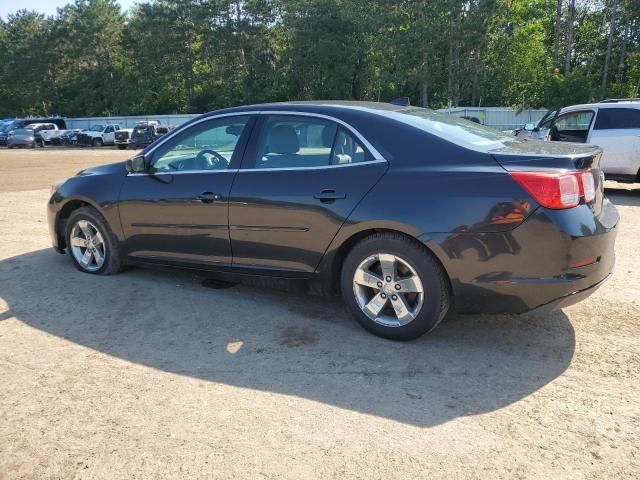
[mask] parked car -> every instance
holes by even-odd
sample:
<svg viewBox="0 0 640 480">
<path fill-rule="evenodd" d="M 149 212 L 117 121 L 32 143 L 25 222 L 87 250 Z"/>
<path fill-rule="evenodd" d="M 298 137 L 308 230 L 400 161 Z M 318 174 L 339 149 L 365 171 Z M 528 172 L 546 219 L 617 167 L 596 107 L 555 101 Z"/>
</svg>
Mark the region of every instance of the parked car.
<svg viewBox="0 0 640 480">
<path fill-rule="evenodd" d="M 603 149 L 601 168 L 607 179 L 623 182 L 640 182 L 640 99 L 616 99 L 590 104 L 575 105 L 561 109 L 553 121 L 546 138 L 552 141 L 595 144 Z"/>
<path fill-rule="evenodd" d="M 553 121 L 560 110 L 549 110 L 535 125 L 532 123 L 527 123 L 523 128 L 515 130 L 515 136 L 520 137 L 518 138 L 546 139 Z"/>
<path fill-rule="evenodd" d="M 2 132 L 0 132 L 0 145 L 7 145 L 7 140 L 10 133 L 18 129 L 22 129 L 27 128 L 31 125 L 36 124 L 52 124 L 56 125 L 58 129 L 66 129 L 66 122 L 63 118 L 57 117 L 46 117 L 42 118 L 36 117 L 31 117 L 33 118 L 16 119 L 5 125 Z"/>
<path fill-rule="evenodd" d="M 170 126 L 160 125 L 158 121 L 146 121 L 144 122 L 139 122 L 134 128 L 131 138 L 131 147 L 134 149 L 138 149 L 143 148 L 151 144 L 164 135 L 171 131 L 174 127 Z"/>
<path fill-rule="evenodd" d="M 6 146 L 7 144 L 8 134 L 10 130 L 11 132 L 11 128 L 13 121 L 11 120 L 7 121 L 5 121 L 0 124 L 0 146 Z"/>
<path fill-rule="evenodd" d="M 60 131 L 59 135 L 51 138 L 52 145 L 64 146 L 65 145 L 77 145 L 77 135 L 83 130 L 79 129 L 70 129 L 68 130 L 64 130 Z"/>
<path fill-rule="evenodd" d="M 28 126 L 31 128 L 37 133 L 39 137 L 45 144 L 49 143 L 54 136 L 58 135 L 60 131 L 55 123 L 36 123 Z"/>
<path fill-rule="evenodd" d="M 114 138 L 114 142 L 118 149 L 123 150 L 127 149 L 131 143 L 131 137 L 133 129 L 122 128 L 115 132 Z"/>
<path fill-rule="evenodd" d="M 115 132 L 119 130 L 120 126 L 117 124 L 109 124 L 107 125 L 93 125 L 89 130 L 84 130 L 77 135 L 79 145 L 98 147 L 105 145 L 115 145 Z"/>
<path fill-rule="evenodd" d="M 40 135 L 32 128 L 26 128 L 22 129 L 17 129 L 12 131 L 7 140 L 7 145 L 9 149 L 16 148 L 21 148 L 30 147 L 28 148 L 44 147 L 44 141 Z"/>
<path fill-rule="evenodd" d="M 200 116 L 166 135 L 128 161 L 85 169 L 78 175 L 54 185 L 47 209 L 52 242 L 58 252 L 68 251 L 77 269 L 90 274 L 115 274 L 128 264 L 199 269 L 222 280 L 235 281 L 252 276 L 267 282 L 302 282 L 314 293 L 341 294 L 351 313 L 365 328 L 378 335 L 399 340 L 414 338 L 433 329 L 453 304 L 460 311 L 520 313 L 535 308 L 551 310 L 578 302 L 593 293 L 609 276 L 614 266 L 614 244 L 619 213 L 604 195 L 599 165 L 601 150 L 593 146 L 520 140 L 472 122 L 420 108 L 363 102 L 303 102 L 229 108 Z"/>
</svg>

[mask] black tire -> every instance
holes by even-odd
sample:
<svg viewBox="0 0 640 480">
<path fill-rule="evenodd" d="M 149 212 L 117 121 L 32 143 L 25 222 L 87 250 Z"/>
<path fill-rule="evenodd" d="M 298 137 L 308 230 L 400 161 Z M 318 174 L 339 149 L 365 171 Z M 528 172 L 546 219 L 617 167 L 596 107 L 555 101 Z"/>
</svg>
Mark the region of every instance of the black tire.
<svg viewBox="0 0 640 480">
<path fill-rule="evenodd" d="M 103 146 L 103 142 L 102 139 L 98 138 L 94 138 L 96 139 L 93 139 L 92 144 L 93 147 L 99 147 Z"/>
<path fill-rule="evenodd" d="M 120 150 L 125 150 L 127 149 L 127 145 L 118 144 L 117 147 Z"/>
<path fill-rule="evenodd" d="M 36 141 L 34 140 L 31 145 L 32 150 L 33 149 L 37 148 L 37 146 L 38 146 Z"/>
<path fill-rule="evenodd" d="M 405 341 L 417 338 L 434 329 L 446 315 L 450 304 L 450 292 L 448 279 L 441 265 L 429 250 L 414 239 L 395 232 L 386 232 L 368 236 L 355 245 L 347 254 L 342 267 L 340 285 L 343 298 L 350 312 L 363 327 L 374 334 L 388 339 Z M 369 318 L 360 307 L 354 291 L 354 277 L 356 270 L 366 258 L 383 253 L 394 255 L 410 265 L 418 276 L 422 284 L 424 293 L 421 307 L 414 319 L 404 325 L 396 326 L 383 325 Z"/>
<path fill-rule="evenodd" d="M 67 249 L 74 264 L 79 270 L 85 273 L 108 275 L 116 274 L 123 270 L 120 254 L 120 247 L 117 238 L 111 229 L 108 223 L 100 213 L 92 207 L 82 207 L 72 212 L 67 222 L 65 236 Z M 82 266 L 76 259 L 71 250 L 71 236 L 73 228 L 79 220 L 87 220 L 95 226 L 104 240 L 105 252 L 103 265 L 100 269 L 93 271 L 89 271 Z"/>
</svg>

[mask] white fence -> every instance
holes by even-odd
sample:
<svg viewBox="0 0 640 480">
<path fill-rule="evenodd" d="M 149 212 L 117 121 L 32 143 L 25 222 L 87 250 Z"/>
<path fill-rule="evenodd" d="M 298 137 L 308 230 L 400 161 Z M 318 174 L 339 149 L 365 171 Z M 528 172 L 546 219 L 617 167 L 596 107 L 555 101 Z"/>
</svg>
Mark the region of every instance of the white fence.
<svg viewBox="0 0 640 480">
<path fill-rule="evenodd" d="M 482 124 L 500 130 L 509 130 L 522 127 L 528 123 L 537 123 L 547 111 L 546 109 L 533 109 L 519 110 L 503 107 L 457 107 L 449 109 L 441 109 L 440 112 L 462 117 L 462 116 L 476 118 Z M 156 120 L 164 125 L 177 126 L 197 116 L 193 114 L 176 114 L 172 115 L 119 116 L 105 117 L 66 118 L 66 122 L 69 129 L 82 129 L 89 128 L 94 125 L 105 124 L 118 124 L 123 128 L 132 128 L 138 122 L 143 121 Z"/>
<path fill-rule="evenodd" d="M 544 115 L 548 109 L 533 109 L 517 110 L 512 108 L 500 107 L 455 107 L 457 108 L 443 109 L 437 111 L 460 117 L 464 116 L 476 118 L 482 124 L 500 130 L 510 130 L 523 127 L 526 123 L 537 123 Z"/>
<path fill-rule="evenodd" d="M 87 129 L 94 125 L 118 124 L 122 128 L 133 128 L 137 122 L 155 120 L 159 121 L 162 125 L 177 126 L 197 116 L 193 114 L 177 114 L 173 115 L 156 115 L 134 116 L 93 117 L 77 118 L 66 118 L 67 129 Z"/>
</svg>

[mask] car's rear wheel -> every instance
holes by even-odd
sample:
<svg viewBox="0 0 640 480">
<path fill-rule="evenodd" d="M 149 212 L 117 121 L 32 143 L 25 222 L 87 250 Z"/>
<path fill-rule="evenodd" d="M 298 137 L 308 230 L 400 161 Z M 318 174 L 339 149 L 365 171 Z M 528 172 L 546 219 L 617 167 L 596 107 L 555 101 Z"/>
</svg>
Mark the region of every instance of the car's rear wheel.
<svg viewBox="0 0 640 480">
<path fill-rule="evenodd" d="M 93 148 L 94 147 L 99 147 L 103 146 L 103 141 L 101 139 L 97 138 L 92 141 Z"/>
<path fill-rule="evenodd" d="M 449 308 L 450 296 L 448 282 L 442 267 L 429 251 L 416 241 L 400 234 L 390 232 L 371 235 L 360 242 L 346 255 L 341 276 L 341 285 L 342 295 L 348 308 L 359 323 L 369 331 L 382 337 L 397 340 L 408 340 L 416 338 L 430 331 L 442 320 Z"/>
<path fill-rule="evenodd" d="M 120 259 L 118 242 L 105 219 L 98 211 L 91 207 L 82 207 L 72 212 L 67 222 L 66 235 L 66 244 L 75 266 L 81 271 L 94 274 L 115 274 L 122 270 L 122 264 Z"/>
</svg>

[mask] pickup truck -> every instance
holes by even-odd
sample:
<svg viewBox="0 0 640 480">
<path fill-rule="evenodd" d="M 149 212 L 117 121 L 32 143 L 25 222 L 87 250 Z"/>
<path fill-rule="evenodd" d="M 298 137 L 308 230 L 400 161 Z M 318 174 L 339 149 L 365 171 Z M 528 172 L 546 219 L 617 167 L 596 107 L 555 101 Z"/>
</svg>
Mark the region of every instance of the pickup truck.
<svg viewBox="0 0 640 480">
<path fill-rule="evenodd" d="M 78 134 L 78 144 L 88 146 L 99 147 L 105 145 L 115 145 L 115 132 L 120 130 L 120 126 L 117 124 L 109 124 L 107 125 L 93 125 L 90 129 L 84 130 Z"/>
<path fill-rule="evenodd" d="M 121 128 L 115 132 L 115 137 L 114 142 L 118 149 L 123 150 L 127 149 L 131 143 L 131 139 L 133 131 L 133 128 Z"/>
</svg>

